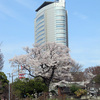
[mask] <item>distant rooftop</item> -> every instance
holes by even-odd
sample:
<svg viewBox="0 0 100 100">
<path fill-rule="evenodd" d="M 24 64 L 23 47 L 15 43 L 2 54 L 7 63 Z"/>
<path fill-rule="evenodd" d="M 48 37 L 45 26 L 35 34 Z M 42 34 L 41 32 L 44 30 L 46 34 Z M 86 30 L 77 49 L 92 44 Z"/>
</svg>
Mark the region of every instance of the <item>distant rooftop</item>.
<svg viewBox="0 0 100 100">
<path fill-rule="evenodd" d="M 36 9 L 36 13 L 37 12 L 42 8 L 52 3 L 55 3 L 53 2 L 45 1 L 40 7 Z"/>
</svg>

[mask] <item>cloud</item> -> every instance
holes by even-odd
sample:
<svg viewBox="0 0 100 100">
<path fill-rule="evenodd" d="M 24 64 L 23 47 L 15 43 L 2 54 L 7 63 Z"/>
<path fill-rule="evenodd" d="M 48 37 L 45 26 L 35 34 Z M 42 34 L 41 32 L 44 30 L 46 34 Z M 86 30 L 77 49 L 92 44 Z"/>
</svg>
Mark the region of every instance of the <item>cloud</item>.
<svg viewBox="0 0 100 100">
<path fill-rule="evenodd" d="M 0 18 L 2 19 L 6 19 L 6 16 L 4 14 L 0 13 Z"/>
<path fill-rule="evenodd" d="M 78 12 L 74 12 L 73 15 L 77 16 L 79 18 L 84 20 L 88 18 L 89 17 L 84 14 Z"/>
<path fill-rule="evenodd" d="M 22 42 L 18 42 L 14 43 L 16 42 L 10 43 L 9 44 L 4 42 L 1 48 L 2 53 L 6 56 L 8 57 L 9 56 L 13 56 L 22 54 L 26 53 L 23 49 L 23 47 L 30 46 L 28 47 L 32 47 L 32 43 L 30 42 L 20 41 Z"/>
<path fill-rule="evenodd" d="M 89 63 L 93 63 L 97 65 L 100 65 L 100 59 L 95 59 L 97 60 L 90 60 Z"/>
<path fill-rule="evenodd" d="M 78 47 L 75 47 L 73 44 L 71 47 L 71 53 L 70 53 L 72 58 L 76 61 L 83 65 L 84 68 L 94 66 L 100 65 L 100 49 L 99 45 L 95 45 L 98 43 L 95 43 L 94 47 L 92 44 L 94 43 L 90 42 L 92 43 L 87 45 L 86 43 L 85 46 L 83 44 Z"/>
<path fill-rule="evenodd" d="M 28 8 L 28 9 L 33 10 L 33 7 L 34 7 L 36 2 L 34 2 L 34 0 L 31 2 L 31 0 L 16 0 L 16 2 Z M 33 2 L 34 2 L 34 3 Z"/>
<path fill-rule="evenodd" d="M 85 67 L 98 66 L 100 66 L 100 59 L 84 59 L 83 61 L 81 60 L 79 61 L 80 63 L 81 64 Z"/>
<path fill-rule="evenodd" d="M 17 19 L 18 14 L 15 14 L 17 13 L 8 7 L 2 4 L 0 4 L 0 12 L 2 12 L 2 16 L 7 15 L 8 16 L 12 18 Z M 5 15 L 3 15 L 3 14 L 4 14 Z"/>
</svg>

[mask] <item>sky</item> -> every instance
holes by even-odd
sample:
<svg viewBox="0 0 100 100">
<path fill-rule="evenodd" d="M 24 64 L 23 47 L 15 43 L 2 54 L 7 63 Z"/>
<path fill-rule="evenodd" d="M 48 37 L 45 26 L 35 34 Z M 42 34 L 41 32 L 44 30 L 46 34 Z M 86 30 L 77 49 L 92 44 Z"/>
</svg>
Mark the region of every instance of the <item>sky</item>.
<svg viewBox="0 0 100 100">
<path fill-rule="evenodd" d="M 82 65 L 84 69 L 93 66 L 100 65 L 100 0 L 66 0 L 66 9 L 68 12 L 68 34 L 69 42 L 70 54 L 73 59 L 77 62 Z M 4 67 L 2 71 L 7 75 L 7 73 L 12 73 L 12 69 L 10 63 L 9 64 L 9 59 L 13 58 L 14 56 L 24 54 L 23 47 L 27 46 L 32 47 L 32 44 L 34 44 L 34 19 L 36 15 L 36 14 L 35 10 L 45 1 L 43 0 L 0 0 L 0 42 L 2 42 L 1 49 L 2 52 L 4 56 Z M 51 1 L 55 1 L 53 0 L 48 0 Z"/>
</svg>

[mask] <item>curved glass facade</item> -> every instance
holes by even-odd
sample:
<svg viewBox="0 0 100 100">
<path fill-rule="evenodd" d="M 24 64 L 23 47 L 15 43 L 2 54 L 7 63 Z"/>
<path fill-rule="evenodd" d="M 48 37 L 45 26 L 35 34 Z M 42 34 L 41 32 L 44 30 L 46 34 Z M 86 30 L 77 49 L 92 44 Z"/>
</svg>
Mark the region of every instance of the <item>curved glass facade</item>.
<svg viewBox="0 0 100 100">
<path fill-rule="evenodd" d="M 40 44 L 41 43 L 45 41 L 45 34 L 44 21 L 44 15 L 45 14 L 39 16 L 38 18 L 37 16 L 36 23 L 35 27 L 36 25 L 35 30 L 35 34 L 36 32 L 35 37 L 35 42 Z"/>
<path fill-rule="evenodd" d="M 38 8 L 35 21 L 35 43 L 39 43 L 40 45 L 46 42 L 55 42 L 60 43 L 66 45 L 67 45 L 67 43 L 68 39 L 67 41 L 68 36 L 67 38 L 68 33 L 66 32 L 68 32 L 67 27 L 67 14 L 65 8 L 65 4 L 64 0 L 56 0 L 56 1 L 52 3 L 48 2 L 46 3 L 48 4 L 45 3 Z"/>
<path fill-rule="evenodd" d="M 36 29 L 37 28 L 41 25 L 44 24 L 44 21 L 41 22 L 36 25 Z"/>
<path fill-rule="evenodd" d="M 56 19 L 55 17 L 56 21 L 56 42 L 59 43 L 64 44 L 65 46 L 66 42 L 66 13 L 64 12 L 66 12 L 64 7 L 56 7 L 55 11 L 56 13 Z"/>
<path fill-rule="evenodd" d="M 36 29 L 36 33 L 37 32 L 41 29 L 44 28 L 44 25 L 41 26 Z"/>
<path fill-rule="evenodd" d="M 44 15 L 42 15 L 38 18 L 37 18 L 36 22 L 38 23 L 40 20 L 44 19 Z"/>
</svg>

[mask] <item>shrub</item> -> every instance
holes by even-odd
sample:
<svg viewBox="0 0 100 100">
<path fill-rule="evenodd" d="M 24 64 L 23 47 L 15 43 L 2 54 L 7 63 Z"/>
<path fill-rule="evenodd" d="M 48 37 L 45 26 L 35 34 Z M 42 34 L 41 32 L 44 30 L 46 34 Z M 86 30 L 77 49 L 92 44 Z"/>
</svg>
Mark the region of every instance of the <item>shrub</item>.
<svg viewBox="0 0 100 100">
<path fill-rule="evenodd" d="M 70 87 L 70 91 L 73 93 L 79 89 L 81 89 L 76 85 L 74 84 Z"/>
<path fill-rule="evenodd" d="M 86 90 L 82 89 L 78 89 L 78 90 L 73 93 L 75 93 L 77 97 L 79 97 L 86 94 L 88 92 Z"/>
<path fill-rule="evenodd" d="M 57 94 L 55 90 L 53 90 L 49 91 L 53 94 L 51 95 L 57 95 Z"/>
</svg>

